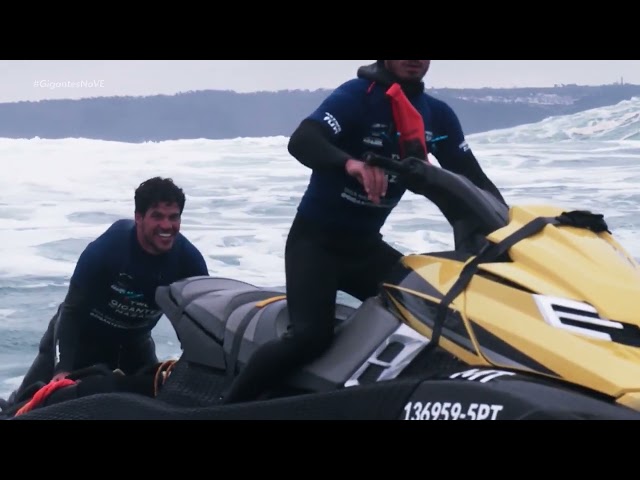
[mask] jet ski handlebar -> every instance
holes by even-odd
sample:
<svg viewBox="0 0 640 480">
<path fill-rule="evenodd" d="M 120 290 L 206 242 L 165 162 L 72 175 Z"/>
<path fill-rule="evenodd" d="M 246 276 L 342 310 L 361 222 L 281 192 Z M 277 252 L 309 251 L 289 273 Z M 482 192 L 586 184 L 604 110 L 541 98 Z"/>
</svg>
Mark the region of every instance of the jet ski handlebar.
<svg viewBox="0 0 640 480">
<path fill-rule="evenodd" d="M 411 163 L 408 159 L 402 160 L 396 160 L 371 152 L 365 152 L 362 159 L 367 165 L 379 167 L 391 173 L 400 174 L 412 174 Z"/>
<path fill-rule="evenodd" d="M 407 157 L 401 160 L 396 160 L 367 151 L 361 158 L 368 165 L 379 167 L 390 173 L 398 175 L 401 183 L 412 192 L 422 196 L 436 205 L 453 227 L 457 246 L 471 242 L 467 239 L 478 235 L 482 237 L 491 232 L 503 227 L 507 224 L 509 216 L 509 208 L 492 194 L 481 189 L 465 176 L 435 166 L 417 157 Z"/>
</svg>

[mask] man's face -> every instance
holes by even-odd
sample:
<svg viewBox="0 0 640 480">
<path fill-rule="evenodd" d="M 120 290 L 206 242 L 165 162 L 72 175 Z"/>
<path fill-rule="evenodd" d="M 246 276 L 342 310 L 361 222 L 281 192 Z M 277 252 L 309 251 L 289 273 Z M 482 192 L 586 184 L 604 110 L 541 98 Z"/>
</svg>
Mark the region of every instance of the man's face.
<svg viewBox="0 0 640 480">
<path fill-rule="evenodd" d="M 174 203 L 161 202 L 148 209 L 144 216 L 136 212 L 135 217 L 138 241 L 143 249 L 149 253 L 156 255 L 169 251 L 172 247 L 176 237 L 180 230 L 181 218 L 180 211 L 178 205 Z"/>
<path fill-rule="evenodd" d="M 430 65 L 430 60 L 386 60 L 385 63 L 386 68 L 397 76 L 400 80 L 407 81 L 420 81 L 426 74 Z"/>
</svg>

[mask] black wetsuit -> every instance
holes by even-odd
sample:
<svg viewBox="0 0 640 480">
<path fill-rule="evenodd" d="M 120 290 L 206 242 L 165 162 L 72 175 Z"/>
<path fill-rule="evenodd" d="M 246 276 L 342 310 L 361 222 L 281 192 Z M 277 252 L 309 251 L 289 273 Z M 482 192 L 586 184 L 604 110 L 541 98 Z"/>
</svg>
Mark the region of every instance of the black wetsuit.
<svg viewBox="0 0 640 480">
<path fill-rule="evenodd" d="M 425 93 L 423 82 L 405 84 L 397 81 L 379 63 L 359 69 L 357 78 L 342 84 L 299 126 L 290 139 L 289 152 L 312 171 L 310 182 L 300 204 L 287 240 L 285 253 L 287 298 L 292 327 L 283 338 L 266 345 L 255 354 L 228 393 L 225 402 L 250 400 L 302 363 L 310 361 L 322 353 L 332 341 L 336 295 L 338 289 L 362 300 L 377 294 L 379 285 L 402 254 L 383 241 L 380 231 L 388 216 L 402 198 L 407 188 L 396 178 L 389 176 L 387 193 L 378 206 L 372 203 L 359 182 L 345 172 L 345 163 L 350 158 L 361 158 L 367 150 L 398 159 L 401 153 L 392 110 L 386 91 L 395 82 L 400 84 L 407 98 L 423 118 L 427 149 L 444 168 L 463 175 L 504 202 L 498 190 L 486 176 L 468 146 L 457 116 L 447 104 Z"/>
<path fill-rule="evenodd" d="M 88 246 L 81 255 L 74 271 L 67 296 L 52 319 L 40 343 L 39 352 L 16 394 L 19 398 L 21 390 L 39 382 L 47 383 L 58 372 L 71 372 L 97 364 L 129 374 L 158 361 L 151 332 L 163 314 L 155 303 L 155 291 L 158 286 L 167 285 L 177 280 L 193 276 L 209 275 L 205 259 L 193 244 L 179 233 L 171 250 L 163 255 L 150 255 L 142 249 L 136 237 L 134 220 L 119 220 Z"/>
</svg>

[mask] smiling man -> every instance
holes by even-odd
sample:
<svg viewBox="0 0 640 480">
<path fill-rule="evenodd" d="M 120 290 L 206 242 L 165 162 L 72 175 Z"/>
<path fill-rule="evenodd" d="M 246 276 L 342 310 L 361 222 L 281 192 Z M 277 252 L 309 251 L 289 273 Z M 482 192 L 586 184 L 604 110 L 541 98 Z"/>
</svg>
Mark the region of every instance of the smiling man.
<svg viewBox="0 0 640 480">
<path fill-rule="evenodd" d="M 52 319 L 40 343 L 39 353 L 13 399 L 19 399 L 22 392 L 64 377 L 70 372 L 98 364 L 129 374 L 158 362 L 151 332 L 163 314 L 156 304 L 154 296 L 156 288 L 187 277 L 209 275 L 204 257 L 194 245 L 180 233 L 181 218 L 185 203 L 185 194 L 172 180 L 155 177 L 141 183 L 135 192 L 135 220 L 125 219 L 116 221 L 100 236 L 89 244 L 80 256 L 71 279 L 67 296 Z"/>
</svg>

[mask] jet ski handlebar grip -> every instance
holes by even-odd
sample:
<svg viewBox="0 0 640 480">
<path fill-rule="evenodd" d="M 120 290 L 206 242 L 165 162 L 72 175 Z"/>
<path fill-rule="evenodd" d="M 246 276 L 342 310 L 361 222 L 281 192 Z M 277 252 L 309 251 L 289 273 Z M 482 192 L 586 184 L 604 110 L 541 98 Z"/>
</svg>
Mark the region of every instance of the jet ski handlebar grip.
<svg viewBox="0 0 640 480">
<path fill-rule="evenodd" d="M 403 174 L 410 173 L 409 165 L 399 160 L 396 160 L 370 152 L 365 152 L 362 159 L 367 165 L 379 167 L 392 173 Z"/>
</svg>

